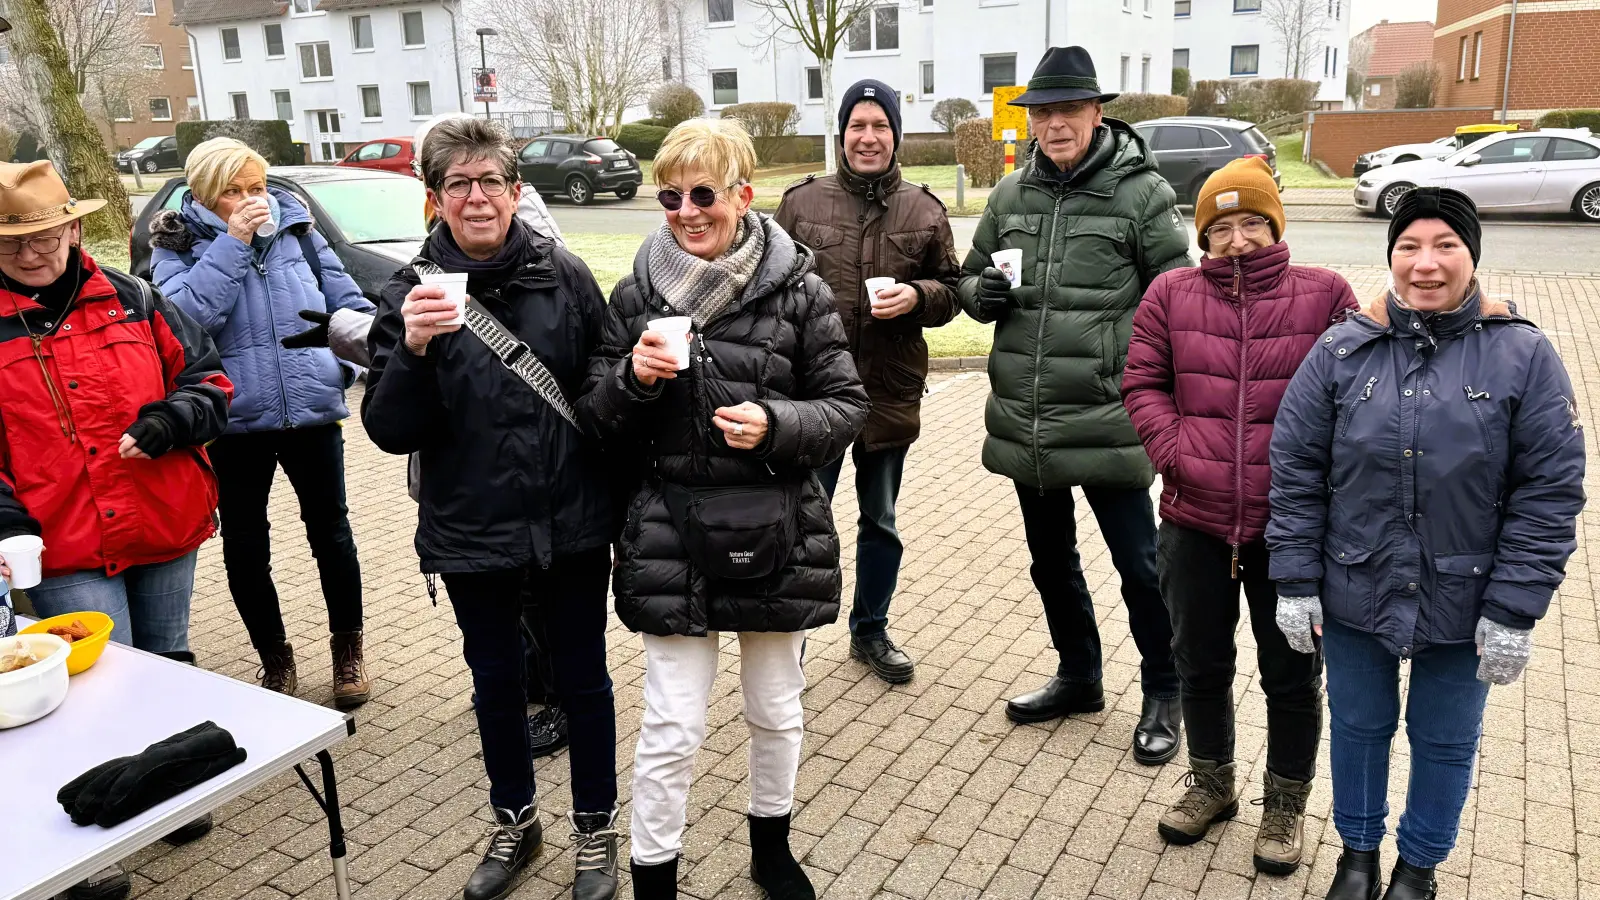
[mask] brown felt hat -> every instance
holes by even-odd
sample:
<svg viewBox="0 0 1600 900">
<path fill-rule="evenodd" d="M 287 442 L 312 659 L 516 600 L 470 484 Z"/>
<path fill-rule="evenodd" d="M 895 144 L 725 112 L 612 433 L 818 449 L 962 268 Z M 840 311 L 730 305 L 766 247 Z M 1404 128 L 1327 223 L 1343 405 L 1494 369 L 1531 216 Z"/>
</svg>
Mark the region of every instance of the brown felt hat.
<svg viewBox="0 0 1600 900">
<path fill-rule="evenodd" d="M 99 199 L 78 200 L 71 197 L 66 186 L 49 161 L 42 160 L 30 163 L 0 163 L 0 235 L 7 236 L 25 235 L 47 230 L 81 218 L 104 207 L 107 201 Z"/>
<path fill-rule="evenodd" d="M 1263 217 L 1271 224 L 1274 240 L 1281 239 L 1287 224 L 1278 188 L 1269 165 L 1260 157 L 1244 157 L 1230 162 L 1207 178 L 1196 200 L 1194 217 L 1201 251 L 1209 250 L 1206 230 L 1219 217 L 1237 212 L 1249 212 Z"/>
</svg>

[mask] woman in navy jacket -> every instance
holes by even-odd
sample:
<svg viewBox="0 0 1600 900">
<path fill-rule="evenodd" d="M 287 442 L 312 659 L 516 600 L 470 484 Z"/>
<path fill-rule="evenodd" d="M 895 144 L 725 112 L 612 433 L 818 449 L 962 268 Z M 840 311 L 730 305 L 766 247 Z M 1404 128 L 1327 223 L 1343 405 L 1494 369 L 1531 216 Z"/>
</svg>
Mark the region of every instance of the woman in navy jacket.
<svg viewBox="0 0 1600 900">
<path fill-rule="evenodd" d="M 1482 232 L 1472 200 L 1452 189 L 1420 188 L 1404 197 L 1388 230 L 1392 286 L 1386 294 L 1323 335 L 1290 384 L 1278 414 L 1271 446 L 1270 575 L 1279 585 L 1278 624 L 1296 650 L 1310 653 L 1319 634 L 1327 664 L 1334 824 L 1345 844 L 1328 900 L 1377 900 L 1381 886 L 1378 846 L 1385 833 L 1390 745 L 1400 714 L 1398 683 L 1400 659 L 1411 660 L 1407 724 L 1411 761 L 1408 801 L 1397 831 L 1398 859 L 1385 897 L 1394 900 L 1435 897 L 1434 869 L 1452 851 L 1471 778 L 1489 684 L 1509 684 L 1519 678 L 1531 655 L 1531 630 L 1547 610 L 1575 545 L 1576 518 L 1583 506 L 1584 443 L 1571 382 L 1549 339 L 1510 304 L 1484 296 L 1475 277 Z"/>
</svg>

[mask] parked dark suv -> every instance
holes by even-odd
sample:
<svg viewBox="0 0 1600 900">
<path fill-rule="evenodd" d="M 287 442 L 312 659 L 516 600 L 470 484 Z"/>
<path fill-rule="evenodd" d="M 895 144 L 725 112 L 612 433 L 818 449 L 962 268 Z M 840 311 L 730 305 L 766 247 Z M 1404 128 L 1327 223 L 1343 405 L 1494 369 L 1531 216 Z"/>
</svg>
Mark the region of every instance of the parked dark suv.
<svg viewBox="0 0 1600 900">
<path fill-rule="evenodd" d="M 1234 119 L 1210 117 L 1167 117 L 1140 122 L 1134 126 L 1151 147 L 1161 175 L 1171 184 L 1180 202 L 1193 204 L 1208 176 L 1232 160 L 1247 157 L 1259 157 L 1267 162 L 1281 191 L 1281 178 L 1276 163 L 1276 150 L 1270 140 L 1252 123 Z"/>
<path fill-rule="evenodd" d="M 136 165 L 140 171 L 152 174 L 164 169 L 172 169 L 181 168 L 182 162 L 178 155 L 176 136 L 157 136 L 146 138 L 128 150 L 116 155 L 117 169 L 133 172 Z"/>
<path fill-rule="evenodd" d="M 590 204 L 596 193 L 613 192 L 624 201 L 633 198 L 642 182 L 642 170 L 635 156 L 607 138 L 564 135 L 550 135 L 533 138 L 518 155 L 518 166 L 522 181 L 545 195 L 562 194 L 578 205 Z"/>
</svg>

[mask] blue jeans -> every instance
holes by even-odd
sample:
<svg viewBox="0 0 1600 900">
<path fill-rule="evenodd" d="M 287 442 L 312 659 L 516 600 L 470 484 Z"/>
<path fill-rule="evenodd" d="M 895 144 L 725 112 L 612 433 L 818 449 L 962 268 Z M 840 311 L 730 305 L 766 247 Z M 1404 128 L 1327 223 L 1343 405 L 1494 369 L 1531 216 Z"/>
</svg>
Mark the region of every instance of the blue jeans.
<svg viewBox="0 0 1600 900">
<path fill-rule="evenodd" d="M 1406 715 L 1411 761 L 1406 806 L 1397 827 L 1399 855 L 1413 866 L 1433 867 L 1443 862 L 1455 846 L 1460 817 L 1467 799 L 1489 686 L 1476 679 L 1478 660 L 1474 644 L 1428 646 L 1413 657 Z M 1357 850 L 1376 849 L 1385 835 L 1390 748 L 1400 717 L 1399 658 L 1387 651 L 1372 635 L 1327 621 L 1323 635 L 1330 717 L 1330 760 L 1333 789 L 1333 821 L 1345 845 Z"/>
<path fill-rule="evenodd" d="M 852 449 L 859 509 L 854 600 L 849 620 L 850 633 L 859 638 L 877 637 L 886 633 L 889 607 L 896 588 L 903 552 L 903 546 L 895 524 L 895 510 L 909 446 L 867 452 L 859 442 Z M 818 476 L 831 501 L 844 463 L 842 457 L 817 471 Z"/>
<path fill-rule="evenodd" d="M 107 614 L 113 621 L 111 640 L 149 652 L 164 654 L 186 653 L 189 649 L 188 629 L 197 551 L 167 562 L 131 567 L 111 577 L 98 570 L 87 570 L 46 579 L 26 592 L 36 611 L 44 618 L 76 612 L 95 611 Z"/>
</svg>

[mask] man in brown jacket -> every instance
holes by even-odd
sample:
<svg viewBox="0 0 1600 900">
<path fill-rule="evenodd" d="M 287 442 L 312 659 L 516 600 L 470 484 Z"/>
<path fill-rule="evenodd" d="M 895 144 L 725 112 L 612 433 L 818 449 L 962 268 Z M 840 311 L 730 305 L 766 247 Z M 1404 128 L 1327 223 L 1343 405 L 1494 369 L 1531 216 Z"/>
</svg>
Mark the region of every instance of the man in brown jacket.
<svg viewBox="0 0 1600 900">
<path fill-rule="evenodd" d="M 928 366 L 928 349 L 921 330 L 946 324 L 957 314 L 959 267 L 944 204 L 924 186 L 905 185 L 895 156 L 902 132 L 896 91 L 880 82 L 864 79 L 846 90 L 839 112 L 841 164 L 835 177 L 810 176 L 787 190 L 775 217 L 779 225 L 816 253 L 819 274 L 830 285 L 858 368 L 872 402 L 871 416 L 852 450 L 859 507 L 855 594 L 850 619 L 852 657 L 868 664 L 879 677 L 892 684 L 910 681 L 915 663 L 887 636 L 888 612 L 902 557 L 902 544 L 895 525 L 895 508 L 907 451 L 920 432 L 920 407 Z M 831 497 L 842 469 L 842 458 L 818 473 Z M 866 279 L 889 278 L 896 283 L 869 296 Z"/>
</svg>

